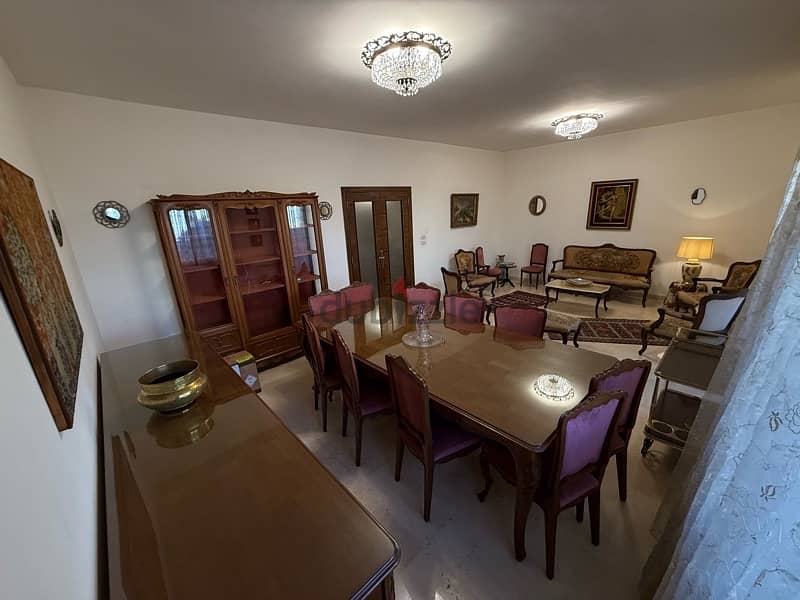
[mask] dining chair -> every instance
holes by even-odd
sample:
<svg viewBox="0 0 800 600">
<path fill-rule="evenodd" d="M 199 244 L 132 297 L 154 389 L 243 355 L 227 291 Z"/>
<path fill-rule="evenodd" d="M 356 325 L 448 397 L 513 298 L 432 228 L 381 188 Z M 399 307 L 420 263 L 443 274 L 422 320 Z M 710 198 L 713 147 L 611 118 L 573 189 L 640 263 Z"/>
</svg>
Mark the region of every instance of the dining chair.
<svg viewBox="0 0 800 600">
<path fill-rule="evenodd" d="M 391 411 L 392 403 L 390 391 L 374 378 L 360 377 L 352 353 L 337 329 L 331 330 L 334 349 L 341 378 L 341 388 L 344 401 L 342 408 L 342 436 L 346 436 L 349 412 L 354 417 L 356 445 L 355 462 L 356 466 L 360 466 L 362 445 L 363 419 Z"/>
<path fill-rule="evenodd" d="M 745 301 L 748 290 L 743 289 L 735 292 L 710 294 L 702 297 L 699 303 L 696 315 L 689 314 L 662 307 L 657 308 L 659 316 L 656 320 L 641 328 L 642 346 L 639 351 L 640 356 L 648 346 L 649 336 L 671 339 L 675 337 L 679 328 L 689 329 L 718 334 L 727 334 L 741 310 Z"/>
<path fill-rule="evenodd" d="M 467 250 L 459 249 L 454 255 L 456 269 L 465 281 L 468 290 L 475 290 L 482 296 L 485 289 L 490 286 L 493 297 L 497 281 L 497 276 L 491 277 L 478 271 L 476 262 L 475 253 Z"/>
<path fill-rule="evenodd" d="M 495 327 L 500 330 L 530 337 L 543 337 L 547 316 L 547 311 L 541 308 L 520 304 L 495 307 L 493 311 L 495 322 Z"/>
<path fill-rule="evenodd" d="M 477 246 L 475 250 L 477 269 L 478 273 L 497 278 L 502 274 L 502 270 L 496 267 L 491 266 L 485 262 L 484 254 L 484 250 L 482 246 Z"/>
<path fill-rule="evenodd" d="M 520 287 L 523 282 L 523 277 L 526 272 L 529 276 L 529 286 L 532 286 L 532 278 L 535 273 L 536 277 L 536 288 L 538 288 L 540 275 L 544 278 L 549 248 L 548 245 L 541 243 L 536 243 L 532 245 L 530 259 L 530 265 L 521 267 L 520 278 Z"/>
<path fill-rule="evenodd" d="M 458 294 L 464 289 L 464 281 L 461 275 L 457 272 L 450 271 L 444 267 L 441 268 L 445 290 L 445 296 Z"/>
<path fill-rule="evenodd" d="M 374 298 L 374 289 L 371 283 L 353 282 L 348 286 L 338 291 L 344 296 L 346 306 L 349 308 L 355 305 L 368 304 L 372 302 Z"/>
<path fill-rule="evenodd" d="M 423 463 L 425 475 L 424 480 L 424 501 L 423 518 L 427 523 L 430 519 L 434 464 L 443 463 L 471 453 L 480 448 L 482 438 L 464 430 L 430 410 L 429 394 L 427 385 L 421 377 L 411 369 L 403 357 L 388 354 L 385 358 L 390 384 L 392 401 L 397 420 L 397 428 L 395 480 L 400 481 L 404 449 L 408 448 L 409 452 Z"/>
<path fill-rule="evenodd" d="M 533 499 L 545 513 L 546 575 L 553 580 L 554 574 L 557 521 L 559 513 L 574 506 L 578 522 L 582 522 L 584 501 L 588 497 L 592 543 L 599 546 L 600 493 L 603 477 L 610 455 L 611 437 L 615 432 L 625 392 L 615 391 L 589 394 L 576 406 L 561 415 L 547 451 L 541 458 L 542 472 Z M 491 467 L 495 468 L 507 482 L 516 486 L 516 474 L 514 458 L 507 447 L 494 441 L 483 440 L 481 454 L 481 465 L 486 485 L 478 495 L 480 502 L 484 501 L 492 485 Z M 515 519 L 527 520 L 527 511 L 516 514 Z M 524 553 L 517 558 L 524 559 Z"/>
<path fill-rule="evenodd" d="M 444 299 L 445 317 L 452 322 L 460 322 L 466 324 L 479 324 L 483 322 L 484 315 L 486 311 L 487 305 L 485 300 L 470 293 L 461 291 L 463 292 L 451 295 L 446 295 Z"/>
<path fill-rule="evenodd" d="M 615 457 L 618 482 L 618 490 L 620 501 L 625 501 L 627 496 L 627 452 L 630 439 L 637 419 L 640 403 L 651 368 L 651 363 L 647 360 L 639 360 L 625 359 L 615 363 L 612 367 L 594 376 L 589 385 L 589 393 L 608 392 L 620 390 L 626 394 L 622 402 L 617 429 L 617 435 L 613 435 L 610 448 L 610 454 Z"/>
<path fill-rule="evenodd" d="M 405 289 L 407 308 L 407 313 L 412 315 L 417 305 L 424 305 L 434 308 L 430 311 L 434 314 L 438 313 L 441 299 L 441 292 L 439 289 L 422 282 Z"/>
<path fill-rule="evenodd" d="M 332 400 L 333 392 L 341 389 L 341 378 L 335 356 L 334 357 L 332 351 L 326 349 L 322 346 L 318 331 L 311 318 L 308 314 L 302 314 L 302 320 L 304 337 L 308 346 L 314 381 L 314 397 L 315 411 L 322 403 L 322 431 L 327 432 L 328 403 Z"/>
<path fill-rule="evenodd" d="M 328 313 L 341 312 L 345 311 L 346 303 L 344 295 L 340 292 L 329 290 L 324 290 L 319 293 L 308 298 L 308 303 L 309 309 L 312 315 L 320 315 Z"/>
</svg>

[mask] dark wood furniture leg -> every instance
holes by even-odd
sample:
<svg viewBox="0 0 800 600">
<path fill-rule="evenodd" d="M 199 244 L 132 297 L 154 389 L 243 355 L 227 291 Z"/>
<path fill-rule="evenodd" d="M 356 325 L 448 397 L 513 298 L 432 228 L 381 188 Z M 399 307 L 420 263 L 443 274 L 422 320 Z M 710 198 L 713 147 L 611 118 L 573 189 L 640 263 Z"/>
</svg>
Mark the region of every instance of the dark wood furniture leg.
<svg viewBox="0 0 800 600">
<path fill-rule="evenodd" d="M 526 556 L 525 543 L 525 533 L 527 520 L 534 497 L 535 485 L 533 470 L 533 464 L 534 458 L 532 453 L 521 448 L 515 447 L 511 449 L 514 457 L 516 474 L 516 493 L 514 526 L 515 556 L 518 562 L 524 560 Z"/>
<path fill-rule="evenodd" d="M 601 297 L 599 294 L 596 299 L 595 312 L 595 318 L 598 319 L 599 317 L 599 306 L 601 298 Z"/>
<path fill-rule="evenodd" d="M 576 329 L 573 336 L 573 343 L 574 347 L 578 348 L 579 347 L 578 343 L 578 339 L 583 324 L 581 320 Z"/>
</svg>

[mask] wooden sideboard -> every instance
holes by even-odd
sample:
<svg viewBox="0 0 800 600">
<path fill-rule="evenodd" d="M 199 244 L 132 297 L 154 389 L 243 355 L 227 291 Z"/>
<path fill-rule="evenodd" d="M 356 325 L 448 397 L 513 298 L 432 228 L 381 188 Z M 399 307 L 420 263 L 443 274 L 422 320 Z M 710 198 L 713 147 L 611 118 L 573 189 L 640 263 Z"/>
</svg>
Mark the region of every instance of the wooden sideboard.
<svg viewBox="0 0 800 600">
<path fill-rule="evenodd" d="M 317 197 L 314 193 L 285 194 L 247 191 L 202 195 L 179 195 L 161 196 L 151 201 L 171 278 L 186 332 L 199 333 L 216 351 L 227 354 L 244 349 L 253 354 L 261 367 L 293 358 L 301 353 L 300 335 L 296 326 L 307 307 L 307 298 L 328 287 Z"/>
<path fill-rule="evenodd" d="M 103 478 L 105 486 L 108 592 L 99 595 L 116 600 L 176 600 L 289 598 L 298 599 L 393 598 L 393 571 L 401 556 L 396 542 L 204 341 L 177 335 L 100 355 Z M 137 405 L 138 376 L 153 366 L 188 356 L 198 361 L 209 380 L 208 387 L 188 411 L 168 418 Z"/>
</svg>

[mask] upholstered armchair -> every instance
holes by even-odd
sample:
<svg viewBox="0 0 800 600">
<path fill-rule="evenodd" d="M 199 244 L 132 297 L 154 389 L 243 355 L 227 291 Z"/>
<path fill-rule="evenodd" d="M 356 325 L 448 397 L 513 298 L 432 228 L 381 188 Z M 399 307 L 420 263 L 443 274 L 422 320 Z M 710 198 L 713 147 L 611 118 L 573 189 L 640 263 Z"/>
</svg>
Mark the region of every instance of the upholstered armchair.
<svg viewBox="0 0 800 600">
<path fill-rule="evenodd" d="M 477 266 L 477 271 L 478 273 L 497 278 L 502 274 L 502 270 L 496 267 L 491 266 L 485 262 L 484 251 L 483 246 L 477 246 L 475 251 Z"/>
<path fill-rule="evenodd" d="M 462 277 L 459 273 L 448 270 L 442 266 L 441 269 L 446 296 L 459 294 L 464 289 L 464 282 Z"/>
<path fill-rule="evenodd" d="M 494 295 L 494 289 L 497 281 L 497 277 L 483 274 L 478 272 L 476 257 L 474 252 L 460 249 L 454 255 L 456 266 L 456 270 L 463 278 L 466 284 L 468 290 L 475 290 L 482 296 L 485 289 L 490 286 L 492 287 L 491 293 Z"/>
<path fill-rule="evenodd" d="M 735 262 L 731 264 L 726 275 L 723 279 L 707 277 L 697 277 L 692 279 L 692 287 L 684 291 L 679 291 L 676 295 L 676 303 L 679 309 L 688 309 L 695 311 L 698 307 L 701 299 L 710 293 L 700 288 L 699 284 L 708 282 L 719 283 L 720 285 L 711 287 L 711 293 L 720 293 L 733 292 L 748 288 L 756 276 L 762 260 L 757 260 L 750 262 Z M 703 288 L 709 287 L 704 285 Z"/>
<path fill-rule="evenodd" d="M 719 293 L 704 295 L 700 300 L 696 315 L 683 313 L 662 307 L 658 308 L 659 318 L 641 329 L 642 346 L 638 353 L 642 355 L 648 345 L 648 339 L 650 335 L 667 339 L 671 339 L 675 337 L 679 328 L 689 328 L 695 330 L 719 334 L 727 334 L 733 323 L 740 312 L 746 298 L 747 290 L 743 289 L 728 293 Z"/>
</svg>

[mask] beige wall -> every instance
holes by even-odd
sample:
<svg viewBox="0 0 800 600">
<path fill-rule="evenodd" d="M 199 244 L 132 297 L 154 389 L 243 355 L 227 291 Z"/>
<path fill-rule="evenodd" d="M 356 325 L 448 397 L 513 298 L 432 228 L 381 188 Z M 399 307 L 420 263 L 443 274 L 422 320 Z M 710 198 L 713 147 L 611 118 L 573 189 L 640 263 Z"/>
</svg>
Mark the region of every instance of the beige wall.
<svg viewBox="0 0 800 600">
<path fill-rule="evenodd" d="M 75 253 L 92 300 L 105 345 L 114 348 L 176 333 L 180 325 L 149 206 L 145 203 L 158 194 L 214 192 L 245 189 L 283 192 L 314 191 L 334 206 L 334 218 L 322 223 L 330 287 L 337 288 L 349 283 L 341 206 L 341 186 L 412 186 L 415 268 L 417 280 L 440 284 L 439 268 L 459 248 L 488 242 L 506 220 L 493 208 L 501 203 L 503 186 L 503 154 L 443 145 L 177 110 L 28 88 L 26 98 L 34 127 L 34 137 L 51 183 L 67 209 L 63 216 L 64 226 L 73 236 Z M 451 230 L 449 226 L 449 199 L 452 192 L 476 192 L 480 194 L 478 227 Z M 131 209 L 132 222 L 122 230 L 106 230 L 95 223 L 90 212 L 97 201 L 114 199 Z"/>
<path fill-rule="evenodd" d="M 74 427 L 60 434 L 56 428 L 5 303 L 0 300 L 0 380 L 2 387 L 0 416 L 0 596 L 11 599 L 91 599 L 97 597 L 97 488 L 96 357 L 100 349 L 98 329 L 70 247 L 71 235 L 67 229 L 64 248 L 57 248 L 85 334 Z M 65 211 L 54 199 L 31 145 L 23 117 L 21 92 L 4 61 L 0 57 L 0 157 L 26 173 L 34 179 L 44 209 L 55 208 L 62 216 Z"/>
<path fill-rule="evenodd" d="M 706 275 L 722 275 L 731 261 L 762 258 L 783 195 L 800 138 L 800 103 L 661 126 L 506 153 L 506 192 L 504 196 L 507 248 L 511 255 L 524 261 L 529 255 L 531 242 L 544 242 L 550 245 L 550 260 L 560 258 L 565 243 L 597 244 L 610 242 L 620 246 L 653 248 L 658 251 L 653 293 L 663 293 L 669 281 L 680 278 L 680 260 L 675 255 L 681 235 L 708 235 L 716 237 L 716 254 L 703 268 Z M 639 183 L 631 231 L 613 232 L 585 229 L 591 181 L 638 178 Z M 547 197 L 547 211 L 537 218 L 528 213 L 528 200 L 537 193 Z M 691 205 L 689 195 L 696 186 L 706 187 L 708 198 L 700 207 Z"/>
</svg>

